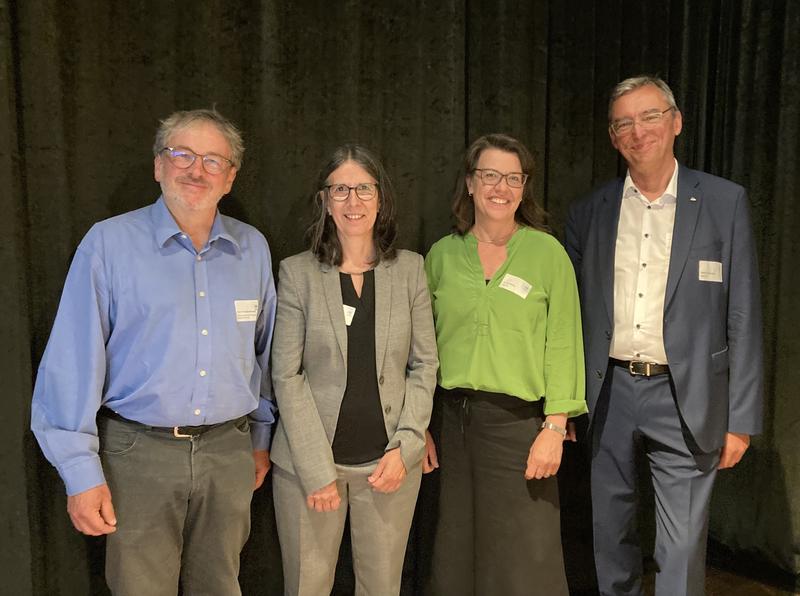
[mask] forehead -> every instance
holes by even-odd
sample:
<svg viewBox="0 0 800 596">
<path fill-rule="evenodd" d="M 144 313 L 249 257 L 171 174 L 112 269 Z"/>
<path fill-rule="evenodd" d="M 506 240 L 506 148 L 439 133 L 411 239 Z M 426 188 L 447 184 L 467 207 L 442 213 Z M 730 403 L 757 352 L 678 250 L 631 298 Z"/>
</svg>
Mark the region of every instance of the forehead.
<svg viewBox="0 0 800 596">
<path fill-rule="evenodd" d="M 375 182 L 374 178 L 369 174 L 365 168 L 356 162 L 351 160 L 347 160 L 328 176 L 328 183 L 344 183 L 353 184 L 359 182 Z"/>
<path fill-rule="evenodd" d="M 476 167 L 482 169 L 489 168 L 499 170 L 503 172 L 520 172 L 522 168 L 520 160 L 516 153 L 499 149 L 494 147 L 490 147 L 482 151 L 477 162 Z"/>
<path fill-rule="evenodd" d="M 653 85 L 646 85 L 630 92 L 616 99 L 612 106 L 612 119 L 616 119 L 633 115 L 652 109 L 665 109 L 668 105 L 665 97 L 662 91 Z"/>
<path fill-rule="evenodd" d="M 215 123 L 200 120 L 190 123 L 175 130 L 168 139 L 169 146 L 178 147 L 186 147 L 197 153 L 204 154 L 213 153 L 228 156 L 231 152 L 231 148 L 225 137 Z"/>
</svg>

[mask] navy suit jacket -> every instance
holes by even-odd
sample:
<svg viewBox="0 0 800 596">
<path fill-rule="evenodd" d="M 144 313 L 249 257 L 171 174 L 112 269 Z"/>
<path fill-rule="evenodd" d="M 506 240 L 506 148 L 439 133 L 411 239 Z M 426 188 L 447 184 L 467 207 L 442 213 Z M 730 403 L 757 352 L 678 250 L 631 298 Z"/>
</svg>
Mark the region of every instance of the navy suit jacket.
<svg viewBox="0 0 800 596">
<path fill-rule="evenodd" d="M 677 202 L 663 318 L 663 337 L 680 414 L 698 447 L 706 453 L 723 446 L 726 432 L 757 434 L 761 431 L 763 370 L 759 278 L 746 192 L 742 187 L 727 180 L 679 166 Z M 606 372 L 613 329 L 613 295 L 615 246 L 624 179 L 616 179 L 572 204 L 566 227 L 566 248 L 575 268 L 580 293 L 584 335 L 587 400 L 591 416 L 594 412 Z M 722 282 L 700 280 L 699 261 L 714 261 L 722 264 Z"/>
</svg>

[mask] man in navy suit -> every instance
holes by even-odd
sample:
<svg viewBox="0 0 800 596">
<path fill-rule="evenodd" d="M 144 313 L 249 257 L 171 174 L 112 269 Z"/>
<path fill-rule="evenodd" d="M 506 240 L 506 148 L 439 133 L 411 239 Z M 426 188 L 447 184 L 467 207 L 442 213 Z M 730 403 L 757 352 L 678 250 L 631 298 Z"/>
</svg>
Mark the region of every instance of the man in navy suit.
<svg viewBox="0 0 800 596">
<path fill-rule="evenodd" d="M 636 453 L 646 455 L 655 492 L 656 518 L 656 594 L 666 596 L 704 593 L 704 573 L 710 497 L 717 470 L 736 466 L 761 426 L 762 370 L 759 278 L 745 189 L 731 182 L 678 164 L 673 153 L 674 139 L 682 130 L 682 116 L 666 83 L 655 77 L 640 76 L 620 82 L 612 92 L 609 105 L 609 132 L 612 144 L 629 165 L 626 177 L 606 184 L 571 206 L 566 229 L 566 247 L 575 267 L 581 296 L 592 453 L 592 492 L 595 555 L 599 589 L 602 594 L 641 594 L 642 556 L 636 532 Z"/>
</svg>

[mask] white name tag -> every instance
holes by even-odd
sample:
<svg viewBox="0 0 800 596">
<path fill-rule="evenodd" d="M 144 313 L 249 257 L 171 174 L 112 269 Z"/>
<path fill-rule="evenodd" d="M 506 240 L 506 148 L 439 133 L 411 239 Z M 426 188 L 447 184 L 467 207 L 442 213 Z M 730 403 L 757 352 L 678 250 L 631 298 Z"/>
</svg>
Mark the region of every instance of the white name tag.
<svg viewBox="0 0 800 596">
<path fill-rule="evenodd" d="M 346 326 L 350 326 L 352 322 L 354 315 L 356 311 L 356 308 L 348 305 L 343 305 L 343 309 L 345 322 Z"/>
<path fill-rule="evenodd" d="M 524 299 L 526 298 L 533 286 L 521 278 L 510 274 L 506 274 L 499 285 L 500 287 L 509 291 Z"/>
<path fill-rule="evenodd" d="M 722 274 L 722 263 L 717 261 L 709 261 L 699 260 L 699 280 L 704 281 L 717 282 L 721 283 L 723 281 Z"/>
<path fill-rule="evenodd" d="M 236 315 L 236 322 L 254 322 L 257 320 L 259 308 L 259 300 L 235 300 L 234 303 Z"/>
</svg>

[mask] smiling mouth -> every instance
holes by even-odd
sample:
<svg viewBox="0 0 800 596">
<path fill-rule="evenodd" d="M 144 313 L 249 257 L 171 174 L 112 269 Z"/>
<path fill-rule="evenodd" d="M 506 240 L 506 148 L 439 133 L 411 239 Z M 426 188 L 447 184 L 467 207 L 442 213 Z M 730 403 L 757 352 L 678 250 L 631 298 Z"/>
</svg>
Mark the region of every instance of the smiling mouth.
<svg viewBox="0 0 800 596">
<path fill-rule="evenodd" d="M 366 216 L 362 215 L 364 214 L 345 214 L 345 218 L 351 220 L 359 220 Z"/>
<path fill-rule="evenodd" d="M 501 205 L 505 205 L 511 202 L 510 201 L 510 200 L 497 197 L 492 197 L 488 199 L 488 201 L 494 204 Z"/>
</svg>

